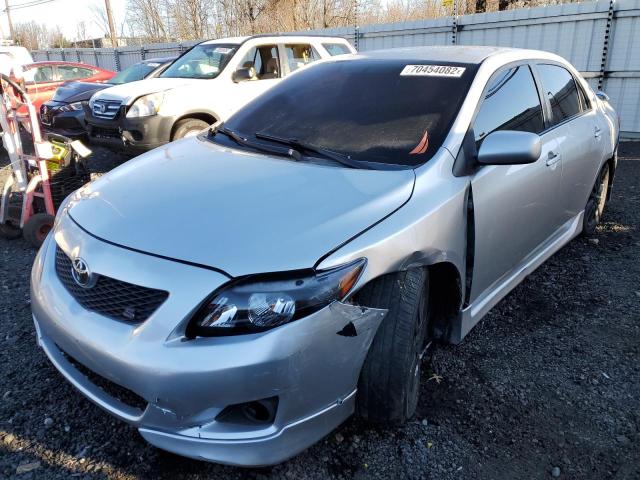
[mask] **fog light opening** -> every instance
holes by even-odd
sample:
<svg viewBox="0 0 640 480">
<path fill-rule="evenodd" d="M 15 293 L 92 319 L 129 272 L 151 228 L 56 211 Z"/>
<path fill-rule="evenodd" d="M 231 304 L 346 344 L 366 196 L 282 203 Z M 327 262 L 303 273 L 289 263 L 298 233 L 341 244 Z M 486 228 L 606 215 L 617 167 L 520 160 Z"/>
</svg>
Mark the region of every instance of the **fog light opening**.
<svg viewBox="0 0 640 480">
<path fill-rule="evenodd" d="M 247 425 L 251 424 L 268 425 L 274 422 L 276 414 L 278 402 L 278 397 L 269 397 L 269 398 L 247 402 L 239 404 L 230 405 L 226 407 L 216 416 L 215 420 L 219 422 Z"/>
</svg>

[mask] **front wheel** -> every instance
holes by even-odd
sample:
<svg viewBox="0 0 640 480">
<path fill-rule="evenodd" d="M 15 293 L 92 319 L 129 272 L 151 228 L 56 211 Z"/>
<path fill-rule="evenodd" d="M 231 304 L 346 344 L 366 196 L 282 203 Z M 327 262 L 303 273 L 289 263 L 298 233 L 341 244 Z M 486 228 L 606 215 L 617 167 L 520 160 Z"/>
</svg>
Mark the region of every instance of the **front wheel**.
<svg viewBox="0 0 640 480">
<path fill-rule="evenodd" d="M 184 119 L 178 122 L 175 129 L 172 137 L 172 141 L 197 135 L 199 133 L 203 130 L 207 128 L 209 124 L 203 120 L 187 118 L 189 119 Z"/>
<path fill-rule="evenodd" d="M 585 207 L 583 226 L 583 235 L 590 236 L 595 234 L 597 225 L 600 223 L 606 203 L 608 194 L 610 173 L 610 168 L 609 163 L 605 163 L 600 172 Z"/>
<path fill-rule="evenodd" d="M 422 360 L 430 343 L 427 335 L 429 319 L 428 297 L 429 287 L 428 271 L 422 267 L 386 275 L 365 286 L 357 295 L 356 301 L 362 306 L 389 309 L 378 330 L 365 360 L 358 383 L 357 408 L 358 415 L 367 420 L 379 423 L 402 423 L 414 414 L 418 403 Z"/>
</svg>

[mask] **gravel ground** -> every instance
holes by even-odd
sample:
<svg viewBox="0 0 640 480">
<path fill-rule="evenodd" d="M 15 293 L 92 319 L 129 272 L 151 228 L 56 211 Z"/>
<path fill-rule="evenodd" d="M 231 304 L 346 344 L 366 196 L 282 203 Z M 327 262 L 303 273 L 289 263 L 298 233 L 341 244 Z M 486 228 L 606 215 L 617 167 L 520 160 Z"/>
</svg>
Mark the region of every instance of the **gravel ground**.
<svg viewBox="0 0 640 480">
<path fill-rule="evenodd" d="M 353 418 L 313 447 L 282 465 L 263 469 L 239 469 L 189 460 L 155 449 L 144 442 L 135 429 L 118 422 L 83 398 L 61 377 L 36 346 L 28 299 L 28 276 L 34 253 L 22 240 L 10 242 L 1 239 L 0 290 L 0 478 L 218 478 L 408 478 L 475 479 L 593 478 L 640 479 L 640 144 L 622 144 L 621 157 L 613 197 L 597 236 L 588 240 L 580 238 L 570 243 L 502 301 L 460 346 L 443 346 L 436 351 L 431 369 L 423 377 L 423 394 L 415 420 L 399 429 L 373 428 Z M 93 170 L 105 169 L 122 161 L 118 157 L 98 151 Z"/>
</svg>

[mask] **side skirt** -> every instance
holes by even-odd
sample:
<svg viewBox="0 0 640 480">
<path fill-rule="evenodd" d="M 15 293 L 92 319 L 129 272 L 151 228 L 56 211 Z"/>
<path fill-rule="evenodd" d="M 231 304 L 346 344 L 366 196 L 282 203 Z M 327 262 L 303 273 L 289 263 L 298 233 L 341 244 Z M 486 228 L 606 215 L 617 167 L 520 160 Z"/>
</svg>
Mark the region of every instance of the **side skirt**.
<svg viewBox="0 0 640 480">
<path fill-rule="evenodd" d="M 461 310 L 453 322 L 449 341 L 455 344 L 460 343 L 469 332 L 493 307 L 530 274 L 534 272 L 538 267 L 581 232 L 583 225 L 584 212 L 580 212 L 577 216 L 563 224 L 556 232 L 538 247 L 508 274 L 499 281 L 495 287 L 486 291 L 467 307 Z"/>
</svg>

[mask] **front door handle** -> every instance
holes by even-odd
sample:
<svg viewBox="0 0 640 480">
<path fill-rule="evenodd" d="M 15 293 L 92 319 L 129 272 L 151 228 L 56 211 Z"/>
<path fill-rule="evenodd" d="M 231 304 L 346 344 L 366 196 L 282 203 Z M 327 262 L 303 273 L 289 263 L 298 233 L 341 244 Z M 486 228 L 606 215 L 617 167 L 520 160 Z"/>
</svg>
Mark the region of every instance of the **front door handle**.
<svg viewBox="0 0 640 480">
<path fill-rule="evenodd" d="M 557 163 L 561 158 L 560 154 L 554 153 L 553 151 L 549 151 L 547 157 L 546 164 L 547 166 L 551 166 Z"/>
<path fill-rule="evenodd" d="M 602 132 L 600 128 L 595 126 L 594 133 L 595 138 L 600 138 Z"/>
</svg>

